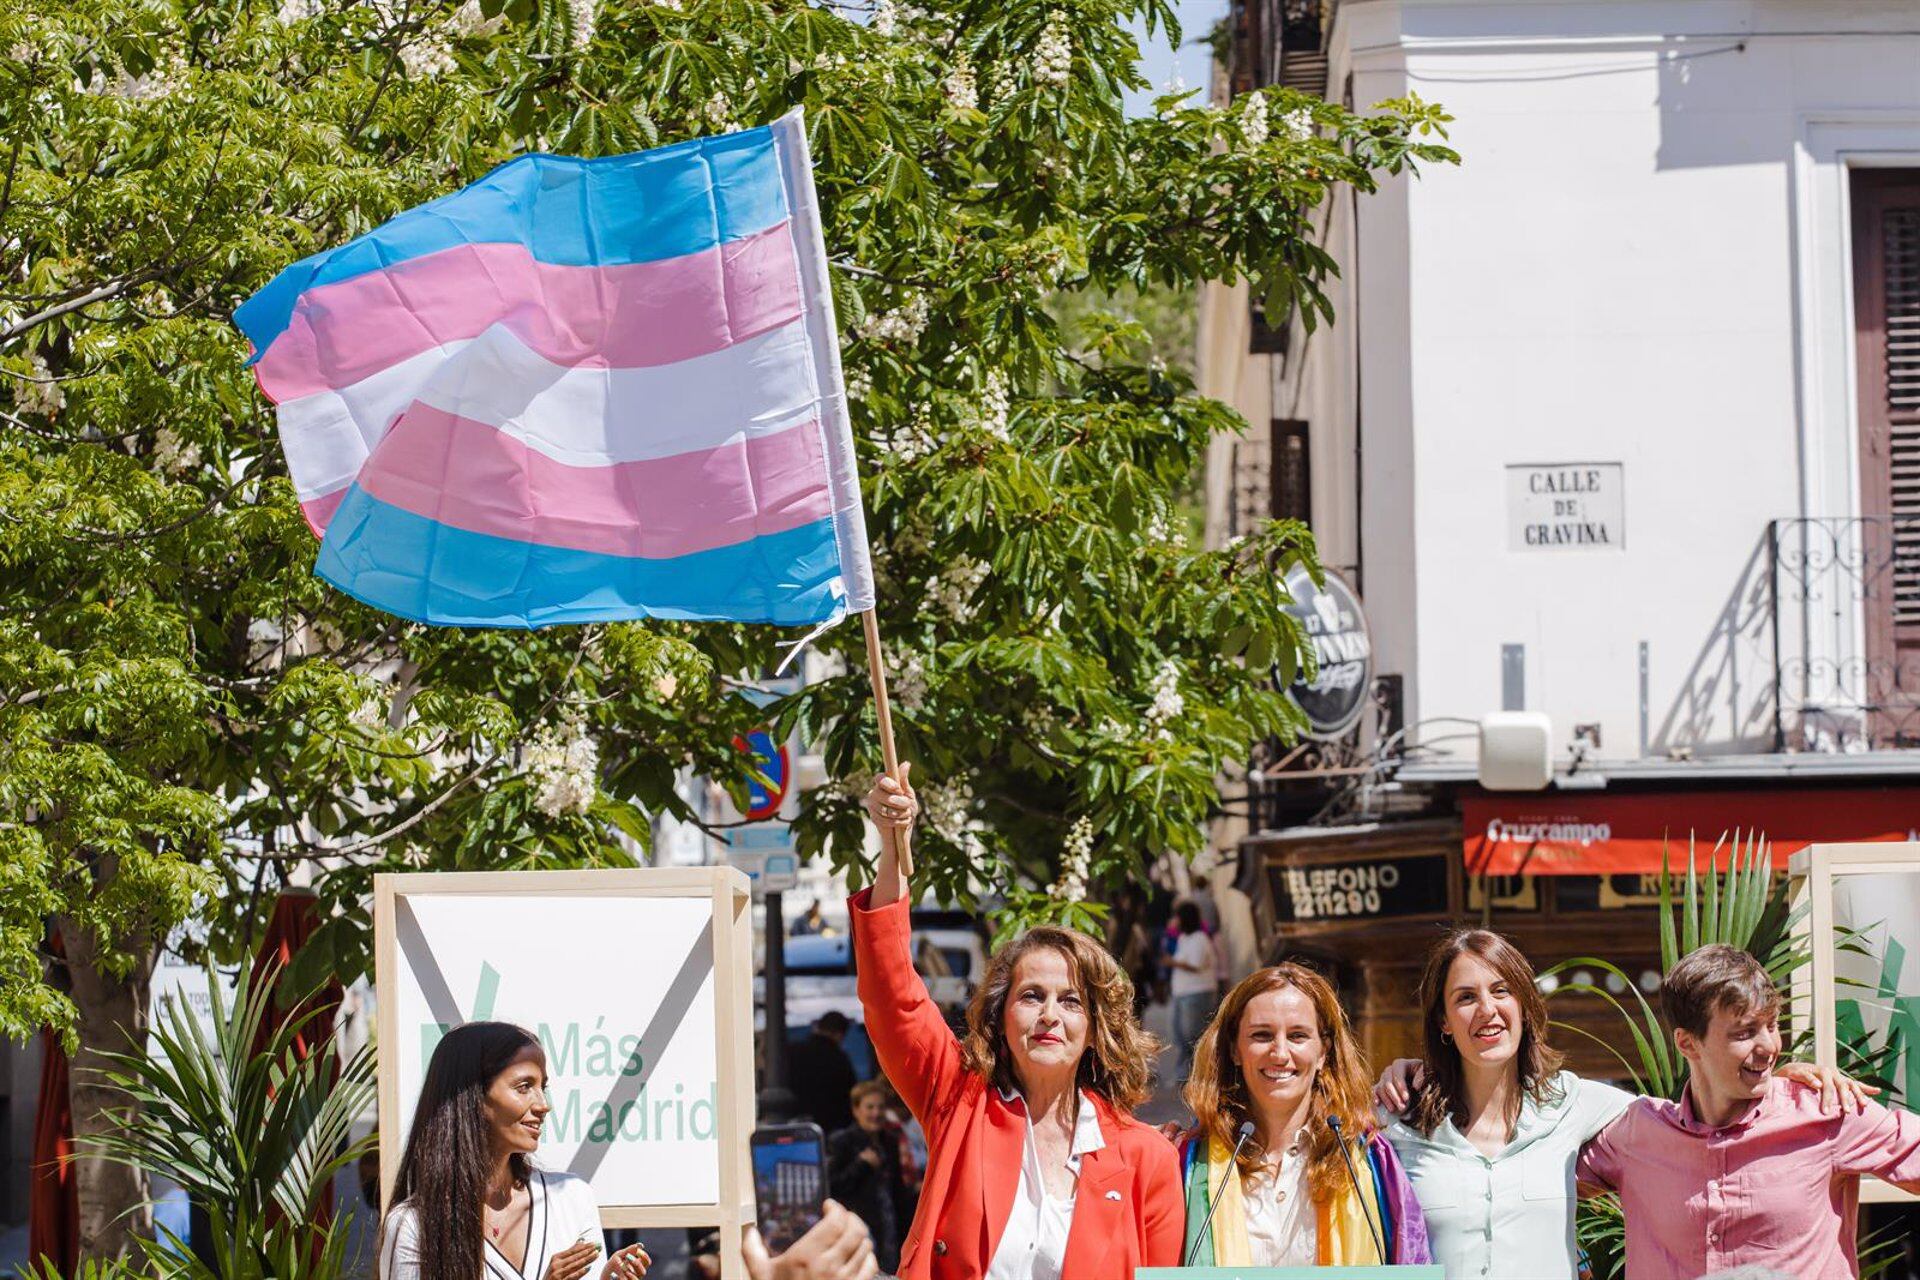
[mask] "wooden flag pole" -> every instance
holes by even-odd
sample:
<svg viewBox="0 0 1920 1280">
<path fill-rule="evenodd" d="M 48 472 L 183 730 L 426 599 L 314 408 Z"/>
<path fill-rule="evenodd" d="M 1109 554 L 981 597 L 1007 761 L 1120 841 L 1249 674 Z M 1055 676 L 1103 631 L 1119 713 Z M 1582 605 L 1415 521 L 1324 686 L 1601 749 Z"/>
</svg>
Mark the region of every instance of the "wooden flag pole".
<svg viewBox="0 0 1920 1280">
<path fill-rule="evenodd" d="M 876 610 L 868 609 L 862 613 L 869 663 L 870 679 L 875 698 L 878 730 L 886 774 L 898 783 L 901 779 L 898 756 L 893 735 L 882 648 Z M 897 833 L 897 844 L 901 873 L 906 876 L 912 876 L 911 829 Z"/>
</svg>

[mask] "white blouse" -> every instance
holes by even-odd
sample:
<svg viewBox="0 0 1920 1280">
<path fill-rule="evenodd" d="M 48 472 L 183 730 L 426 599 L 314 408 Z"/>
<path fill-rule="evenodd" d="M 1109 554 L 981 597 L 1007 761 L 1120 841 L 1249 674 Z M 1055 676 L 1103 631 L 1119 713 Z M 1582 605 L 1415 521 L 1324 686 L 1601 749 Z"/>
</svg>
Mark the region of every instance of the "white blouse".
<svg viewBox="0 0 1920 1280">
<path fill-rule="evenodd" d="M 1061 1280 L 1074 1206 L 1073 1195 L 1058 1200 L 1046 1193 L 1031 1117 L 1028 1113 L 1022 1164 L 1012 1209 L 986 1275 L 986 1280 Z M 1084 1092 L 1080 1094 L 1072 1145 L 1067 1165 L 1077 1181 L 1083 1154 L 1105 1148 L 1092 1101 Z M 1018 1095 L 1001 1092 L 1007 1102 L 1018 1101 Z"/>
<path fill-rule="evenodd" d="M 1277 1170 L 1243 1177 L 1241 1182 L 1252 1265 L 1266 1267 L 1317 1265 L 1317 1235 L 1316 1214 L 1308 1192 L 1305 1158 L 1299 1138 L 1283 1153 Z"/>
<path fill-rule="evenodd" d="M 602 1251 L 595 1267 L 604 1266 L 607 1250 L 596 1202 L 588 1182 L 570 1174 L 535 1171 L 530 1180 L 531 1205 L 527 1220 L 527 1246 L 522 1267 L 516 1270 L 490 1239 L 484 1246 L 484 1267 L 480 1280 L 544 1280 L 551 1256 L 584 1239 L 596 1244 Z M 418 1280 L 421 1224 L 411 1202 L 402 1202 L 388 1214 L 379 1267 L 379 1280 Z"/>
</svg>

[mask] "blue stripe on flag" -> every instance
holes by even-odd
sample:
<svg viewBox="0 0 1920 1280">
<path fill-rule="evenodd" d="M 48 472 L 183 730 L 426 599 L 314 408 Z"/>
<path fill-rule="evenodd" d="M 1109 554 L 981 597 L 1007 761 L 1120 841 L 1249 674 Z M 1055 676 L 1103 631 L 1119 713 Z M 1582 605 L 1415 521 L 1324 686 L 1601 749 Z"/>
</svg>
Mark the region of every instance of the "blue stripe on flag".
<svg viewBox="0 0 1920 1280">
<path fill-rule="evenodd" d="M 254 361 L 286 329 L 300 295 L 308 289 L 380 270 L 417 257 L 472 243 L 525 243 L 536 260 L 559 265 L 597 266 L 652 261 L 690 254 L 770 228 L 789 217 L 773 129 L 762 127 L 625 155 L 587 159 L 539 154 L 518 157 L 459 191 L 407 211 L 358 238 L 288 266 L 235 312 L 235 321 L 252 344 Z"/>
<path fill-rule="evenodd" d="M 377 500 L 354 485 L 329 523 L 315 567 L 315 574 L 363 602 L 416 622 L 453 626 L 527 628 L 569 623 L 657 618 L 811 625 L 829 621 L 845 611 L 844 590 L 832 518 L 734 545 L 667 559 L 631 558 L 509 540 L 444 525 Z"/>
</svg>

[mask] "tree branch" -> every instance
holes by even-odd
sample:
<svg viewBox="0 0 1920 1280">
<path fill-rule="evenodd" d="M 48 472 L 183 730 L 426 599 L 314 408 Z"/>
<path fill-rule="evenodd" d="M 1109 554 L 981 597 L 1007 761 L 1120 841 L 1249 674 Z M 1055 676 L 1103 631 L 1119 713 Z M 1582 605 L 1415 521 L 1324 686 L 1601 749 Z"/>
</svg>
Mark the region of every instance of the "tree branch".
<svg viewBox="0 0 1920 1280">
<path fill-rule="evenodd" d="M 97 302 L 107 300 L 120 295 L 132 288 L 156 278 L 162 273 L 159 268 L 151 268 L 107 283 L 67 301 L 20 320 L 0 331 L 0 344 L 4 344 L 43 324 Z"/>
</svg>

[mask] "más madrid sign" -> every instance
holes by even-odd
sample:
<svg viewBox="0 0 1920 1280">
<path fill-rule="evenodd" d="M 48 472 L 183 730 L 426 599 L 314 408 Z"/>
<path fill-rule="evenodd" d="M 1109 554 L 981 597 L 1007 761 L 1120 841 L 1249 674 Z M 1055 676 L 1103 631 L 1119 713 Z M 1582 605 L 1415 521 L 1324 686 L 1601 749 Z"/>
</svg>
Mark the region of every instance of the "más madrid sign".
<svg viewBox="0 0 1920 1280">
<path fill-rule="evenodd" d="M 1316 585 L 1304 567 L 1296 564 L 1288 573 L 1284 583 L 1292 601 L 1288 611 L 1300 621 L 1314 649 L 1318 668 L 1313 681 L 1296 680 L 1288 691 L 1307 717 L 1311 735 L 1323 739 L 1337 738 L 1349 731 L 1358 721 L 1368 700 L 1374 666 L 1370 635 L 1358 596 L 1336 571 L 1325 570 L 1324 585 Z"/>
</svg>

